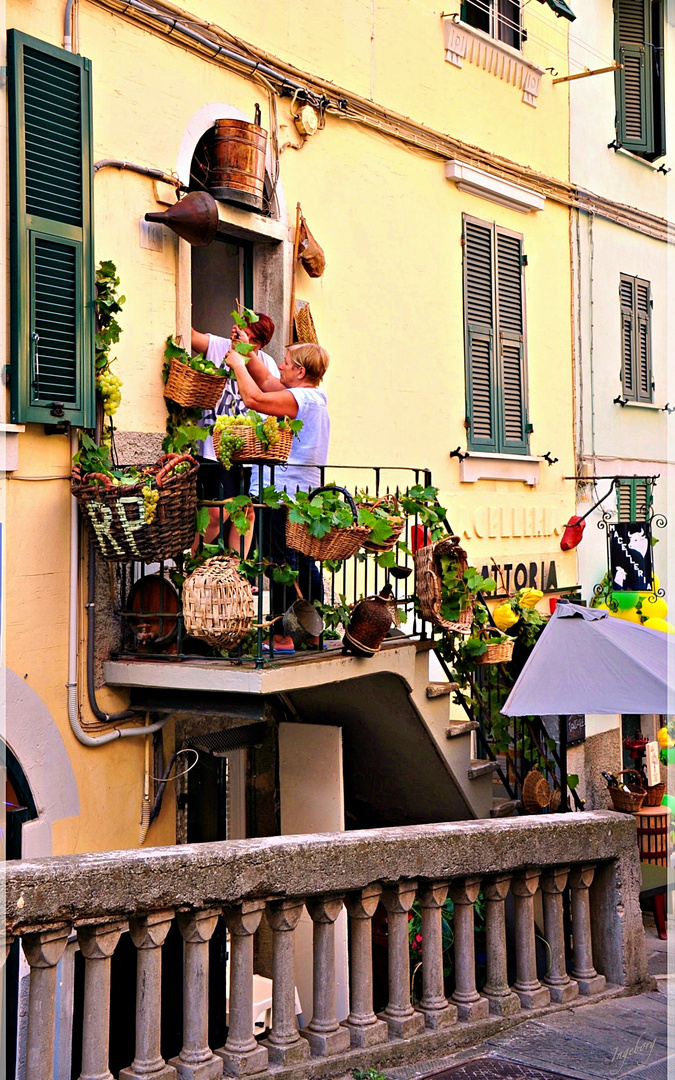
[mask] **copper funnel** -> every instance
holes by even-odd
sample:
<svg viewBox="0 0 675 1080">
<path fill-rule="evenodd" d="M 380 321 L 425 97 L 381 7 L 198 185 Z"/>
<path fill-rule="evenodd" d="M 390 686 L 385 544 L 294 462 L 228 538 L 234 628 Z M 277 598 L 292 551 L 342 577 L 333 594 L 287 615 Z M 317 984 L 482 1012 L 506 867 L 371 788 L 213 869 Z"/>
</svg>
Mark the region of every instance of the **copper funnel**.
<svg viewBox="0 0 675 1080">
<path fill-rule="evenodd" d="M 211 243 L 216 235 L 218 224 L 218 210 L 216 200 L 206 191 L 190 192 L 168 209 L 162 212 L 145 213 L 145 221 L 158 222 L 167 226 L 193 246 L 205 246 Z"/>
</svg>

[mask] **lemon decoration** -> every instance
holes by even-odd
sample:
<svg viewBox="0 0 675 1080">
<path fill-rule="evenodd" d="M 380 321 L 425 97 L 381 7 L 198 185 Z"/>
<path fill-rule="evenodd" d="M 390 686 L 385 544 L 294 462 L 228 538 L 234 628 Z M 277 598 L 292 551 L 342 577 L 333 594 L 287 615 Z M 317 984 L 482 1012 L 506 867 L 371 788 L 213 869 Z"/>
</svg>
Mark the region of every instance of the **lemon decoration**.
<svg viewBox="0 0 675 1080">
<path fill-rule="evenodd" d="M 519 617 L 514 611 L 509 601 L 502 603 L 496 607 L 493 613 L 493 619 L 497 627 L 500 631 L 504 632 L 514 625 L 519 621 Z"/>
<path fill-rule="evenodd" d="M 664 726 L 657 731 L 657 739 L 659 746 L 662 750 L 668 749 L 675 746 L 675 739 L 672 738 L 667 727 Z"/>
<path fill-rule="evenodd" d="M 532 608 L 532 610 L 543 597 L 543 592 L 533 588 L 523 588 L 516 596 L 517 601 L 524 607 Z"/>
</svg>

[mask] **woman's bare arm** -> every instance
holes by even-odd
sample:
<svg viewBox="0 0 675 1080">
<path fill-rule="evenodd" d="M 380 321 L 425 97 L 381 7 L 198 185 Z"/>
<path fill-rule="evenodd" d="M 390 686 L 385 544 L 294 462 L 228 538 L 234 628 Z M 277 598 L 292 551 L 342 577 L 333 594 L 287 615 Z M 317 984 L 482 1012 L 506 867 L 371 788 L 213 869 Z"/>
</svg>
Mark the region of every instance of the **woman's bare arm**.
<svg viewBox="0 0 675 1080">
<path fill-rule="evenodd" d="M 193 351 L 205 354 L 208 348 L 209 342 L 209 334 L 200 333 L 193 328 L 191 330 L 191 347 Z"/>
<path fill-rule="evenodd" d="M 249 372 L 242 356 L 234 351 L 230 351 L 224 360 L 231 368 L 236 377 L 240 395 L 246 407 L 266 415 L 296 419 L 298 410 L 297 401 L 292 393 L 286 389 L 266 391 L 259 386 Z"/>
</svg>

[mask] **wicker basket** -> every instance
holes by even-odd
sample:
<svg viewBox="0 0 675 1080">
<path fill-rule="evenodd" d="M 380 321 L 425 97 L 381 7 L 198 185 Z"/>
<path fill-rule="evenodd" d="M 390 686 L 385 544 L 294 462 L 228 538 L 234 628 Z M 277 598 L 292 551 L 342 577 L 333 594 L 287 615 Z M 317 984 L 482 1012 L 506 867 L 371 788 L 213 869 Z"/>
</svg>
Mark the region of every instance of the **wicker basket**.
<svg viewBox="0 0 675 1080">
<path fill-rule="evenodd" d="M 255 435 L 255 429 L 249 424 L 235 424 L 228 427 L 228 433 L 232 433 L 244 440 L 244 445 L 238 450 L 232 452 L 231 459 L 232 463 L 253 462 L 261 462 L 281 464 L 285 463 L 288 459 L 292 445 L 293 433 L 290 428 L 281 428 L 279 432 L 279 439 L 275 445 L 268 447 Z M 213 443 L 216 456 L 219 460 L 219 447 L 222 433 L 214 430 L 213 437 Z"/>
<path fill-rule="evenodd" d="M 183 614 L 186 631 L 191 635 L 221 649 L 230 649 L 237 645 L 251 629 L 255 616 L 255 602 L 250 583 L 237 572 L 238 559 L 227 556 L 216 556 L 207 560 L 186 579 L 183 586 Z"/>
<path fill-rule="evenodd" d="M 666 790 L 666 782 L 662 782 L 653 786 L 648 786 L 647 789 L 645 799 L 643 805 L 653 807 L 660 806 Z"/>
<path fill-rule="evenodd" d="M 311 343 L 318 344 L 318 338 L 308 302 L 300 300 L 296 300 L 294 318 L 295 338 L 298 343 Z"/>
<path fill-rule="evenodd" d="M 214 409 L 218 403 L 222 395 L 229 376 L 225 374 L 221 375 L 202 373 L 174 358 L 171 362 L 167 381 L 164 392 L 165 397 L 184 407 L 208 409 Z"/>
<path fill-rule="evenodd" d="M 514 645 L 514 639 L 511 638 L 505 641 L 501 641 L 487 645 L 486 652 L 474 658 L 475 665 L 486 665 L 510 662 L 513 653 Z M 497 630 L 496 633 L 502 638 L 501 632 Z"/>
<path fill-rule="evenodd" d="M 288 515 L 286 522 L 286 546 L 316 560 L 345 559 L 352 557 L 365 542 L 370 533 L 370 527 L 356 524 L 358 515 L 355 504 L 351 496 L 344 488 L 329 485 L 310 492 L 310 498 L 324 490 L 334 490 L 342 493 L 349 505 L 353 515 L 355 524 L 347 527 L 333 527 L 321 539 L 309 534 L 304 523 L 293 523 Z"/>
<path fill-rule="evenodd" d="M 636 770 L 629 769 L 620 771 L 617 775 L 618 780 L 624 775 L 629 776 L 624 782 L 629 789 L 628 793 L 616 787 L 609 786 L 608 790 L 615 810 L 628 813 L 633 813 L 641 808 L 646 796 L 646 792 L 642 785 L 642 777 Z"/>
<path fill-rule="evenodd" d="M 197 461 L 190 455 L 165 454 L 155 465 L 143 469 L 147 477 L 154 477 L 159 495 L 154 518 L 150 524 L 146 522 L 142 489 L 148 482 L 145 478 L 133 485 L 114 485 L 109 476 L 94 474 L 100 482 L 95 484 L 85 481 L 78 466 L 73 469 L 71 489 L 87 522 L 101 557 L 108 562 L 134 561 L 153 562 L 175 557 L 192 544 L 195 531 Z M 184 472 L 176 474 L 173 470 L 184 461 L 191 466 Z"/>
<path fill-rule="evenodd" d="M 398 513 L 398 504 L 394 495 L 387 495 L 371 503 L 359 503 L 359 509 L 372 510 L 376 507 L 388 507 L 389 525 L 392 531 L 388 539 L 378 544 L 369 539 L 364 542 L 363 546 L 365 550 L 379 554 L 393 550 L 405 526 L 405 518 Z"/>
<path fill-rule="evenodd" d="M 456 560 L 458 573 L 462 575 L 468 565 L 466 554 L 459 544 L 459 537 L 447 536 L 426 547 L 419 548 L 415 553 L 416 589 L 423 617 L 438 626 L 453 632 L 470 635 L 473 621 L 473 602 L 469 603 L 466 609 L 460 613 L 458 621 L 452 623 L 441 616 L 442 591 L 442 581 L 440 565 L 441 556 L 451 554 Z"/>
<path fill-rule="evenodd" d="M 525 808 L 530 812 L 534 812 L 548 806 L 551 801 L 552 795 L 551 787 L 548 781 L 537 769 L 532 769 L 527 775 L 524 780 L 522 790 L 522 801 Z"/>
<path fill-rule="evenodd" d="M 372 656 L 378 651 L 386 635 L 392 624 L 392 615 L 389 605 L 382 596 L 373 596 L 361 600 L 353 609 L 349 623 L 344 635 L 343 644 L 345 650 L 363 656 Z"/>
</svg>

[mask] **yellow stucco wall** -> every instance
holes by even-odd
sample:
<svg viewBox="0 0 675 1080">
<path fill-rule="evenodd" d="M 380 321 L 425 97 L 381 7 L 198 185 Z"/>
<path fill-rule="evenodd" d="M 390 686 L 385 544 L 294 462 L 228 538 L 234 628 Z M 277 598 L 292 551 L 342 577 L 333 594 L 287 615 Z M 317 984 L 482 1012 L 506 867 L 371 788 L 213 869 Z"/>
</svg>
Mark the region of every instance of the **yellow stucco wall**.
<svg viewBox="0 0 675 1080">
<path fill-rule="evenodd" d="M 549 201 L 541 213 L 522 214 L 460 191 L 445 178 L 443 159 L 405 148 L 394 140 L 351 123 L 329 118 L 326 127 L 298 153 L 288 150 L 281 159 L 281 179 L 288 207 L 298 201 L 327 256 L 326 275 L 314 281 L 298 270 L 298 296 L 310 301 L 319 336 L 333 358 L 326 384 L 332 419 L 332 462 L 430 467 L 455 530 L 464 534 L 471 561 L 480 567 L 491 556 L 514 563 L 556 559 L 560 585 L 576 582 L 576 556 L 559 552 L 559 532 L 574 508 L 574 475 L 568 210 Z M 461 70 L 445 63 L 441 13 L 418 0 L 391 5 L 355 0 L 277 4 L 203 0 L 191 9 L 299 66 L 458 138 L 566 180 L 567 174 L 567 92 L 544 79 L 537 110 L 523 104 L 520 90 L 467 62 Z M 7 665 L 28 679 L 57 722 L 78 778 L 81 813 L 54 828 L 55 853 L 137 845 L 142 788 L 143 741 L 130 739 L 93 751 L 80 746 L 70 733 L 65 706 L 67 667 L 69 504 L 66 481 L 31 482 L 14 479 L 8 483 L 7 585 L 5 634 Z M 531 454 L 549 452 L 560 460 L 552 469 L 543 464 L 537 488 L 511 481 L 459 482 L 459 464 L 448 452 L 466 446 L 461 233 L 463 212 L 521 233 L 525 236 Z M 175 171 L 182 136 L 193 113 L 209 102 L 227 103 L 250 114 L 259 100 L 267 117 L 265 89 L 82 0 L 79 18 L 79 49 L 93 64 L 95 160 L 114 157 Z M 95 179 L 95 258 L 115 261 L 126 297 L 116 370 L 125 383 L 117 425 L 127 431 L 163 431 L 165 417 L 161 377 L 163 340 L 176 328 L 177 244 L 167 232 L 162 253 L 139 248 L 139 219 L 156 205 L 151 180 L 110 169 Z M 68 441 L 31 424 L 20 442 L 20 475 L 68 472 Z M 7 24 L 56 44 L 62 39 L 62 3 L 9 3 Z M 527 55 L 544 67 L 550 43 L 562 47 L 561 26 L 544 7 L 532 23 Z M 168 790 L 162 817 L 148 837 L 151 844 L 173 841 L 173 803 Z M 282 141 L 294 136 L 286 100 L 279 103 Z M 100 692 L 105 708 L 123 707 L 123 698 Z"/>
</svg>

